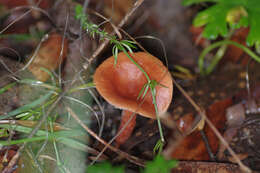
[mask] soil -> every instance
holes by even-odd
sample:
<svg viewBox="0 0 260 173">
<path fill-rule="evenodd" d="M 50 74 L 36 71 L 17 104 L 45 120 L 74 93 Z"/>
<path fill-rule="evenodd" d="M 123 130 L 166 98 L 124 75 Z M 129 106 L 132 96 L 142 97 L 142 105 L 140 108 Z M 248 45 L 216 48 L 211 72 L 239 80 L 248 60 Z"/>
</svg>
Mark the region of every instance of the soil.
<svg viewBox="0 0 260 173">
<path fill-rule="evenodd" d="M 162 60 L 172 74 L 178 71 L 176 64 L 189 70 L 190 77 L 184 78 L 174 77 L 177 83 L 181 85 L 186 92 L 200 108 L 206 111 L 207 115 L 214 125 L 226 139 L 245 165 L 255 171 L 260 171 L 260 146 L 258 142 L 260 135 L 259 120 L 260 102 L 260 64 L 251 60 L 240 50 L 230 47 L 218 67 L 209 76 L 202 76 L 198 73 L 197 58 L 204 45 L 195 45 L 194 38 L 196 34 L 194 30 L 190 30 L 192 19 L 200 7 L 196 6 L 186 8 L 181 5 L 181 1 L 163 0 L 150 0 L 142 4 L 123 28 L 132 36 L 136 38 L 147 51 Z M 11 83 L 29 76 L 36 78 L 31 71 L 20 72 L 24 65 L 28 63 L 36 50 L 38 45 L 42 43 L 43 33 L 51 35 L 55 33 L 66 40 L 66 58 L 60 65 L 63 82 L 61 86 L 65 91 L 71 86 L 78 86 L 86 82 L 92 81 L 92 75 L 98 65 L 107 57 L 112 56 L 111 47 L 106 47 L 95 58 L 88 71 L 84 71 L 83 65 L 87 62 L 101 43 L 96 37 L 90 37 L 84 32 L 80 33 L 80 23 L 73 17 L 76 4 L 84 1 L 49 1 L 43 6 L 45 14 L 34 11 L 7 30 L 1 34 L 35 34 L 30 39 L 18 43 L 12 38 L 0 38 L 0 46 L 5 50 L 0 50 L 0 89 Z M 174 173 L 191 172 L 218 172 L 222 170 L 227 173 L 236 172 L 241 172 L 226 148 L 221 148 L 221 143 L 209 126 L 205 125 L 203 131 L 195 131 L 189 134 L 183 134 L 178 123 L 182 120 L 188 128 L 195 126 L 194 122 L 199 115 L 197 111 L 178 89 L 174 87 L 173 98 L 167 113 L 170 122 L 174 122 L 174 127 L 162 121 L 166 144 L 162 153 L 169 158 L 180 160 L 180 167 L 173 170 Z M 121 110 L 114 107 L 107 102 L 92 88 L 90 93 L 81 92 L 72 96 L 83 102 L 90 104 L 95 114 L 78 106 L 77 113 L 84 112 L 82 121 L 86 124 L 98 135 L 101 126 L 96 116 L 101 117 L 104 110 L 105 120 L 103 132 L 100 137 L 106 141 L 110 141 L 116 134 L 120 123 Z M 160 138 L 157 121 L 138 116 L 133 134 L 119 149 L 129 154 L 145 161 L 152 160 L 154 156 L 153 149 Z M 4 115 L 31 101 L 23 101 L 32 94 L 33 99 L 37 96 L 34 89 L 22 87 L 17 84 L 3 93 L 0 92 L 0 115 Z M 226 113 L 227 108 L 241 103 L 245 109 L 243 122 L 236 126 L 233 136 L 228 139 L 227 132 L 232 128 L 227 124 Z M 108 148 L 98 161 L 107 160 L 115 165 L 124 164 L 128 173 L 140 172 L 140 166 L 130 162 Z M 24 13 L 24 10 L 15 9 L 15 2 L 11 7 L 0 0 L 0 4 L 4 10 L 0 17 L 0 30 L 4 29 L 9 21 Z M 126 4 L 134 4 L 134 0 L 124 0 L 128 3 L 118 3 L 113 7 L 123 10 L 115 10 L 113 19 L 115 24 L 119 23 L 130 8 Z M 111 3 L 105 2 L 97 2 L 91 0 L 88 5 L 93 10 L 107 16 L 111 16 Z M 14 145 L 9 148 L 4 146 L 1 150 L 1 159 L 5 158 L 3 153 L 9 153 L 8 162 L 0 162 L 0 170 L 11 170 L 7 166 L 14 154 L 21 145 Z M 99 152 L 105 147 L 91 135 L 87 139 L 88 146 Z M 64 123 L 66 128 L 79 127 L 75 120 L 58 117 L 56 123 Z M 90 164 L 96 155 L 84 152 L 82 164 Z M 244 35 L 248 30 L 239 30 L 233 40 L 244 43 Z M 54 113 L 65 115 L 67 111 L 65 109 L 67 102 L 63 101 Z M 97 17 L 90 11 L 91 22 L 98 23 L 104 21 Z M 54 45 L 44 53 L 48 55 L 42 55 L 43 59 L 50 54 L 51 49 L 63 49 Z M 252 100 L 257 106 L 256 112 L 250 112 L 249 108 Z M 23 136 L 16 131 L 15 139 Z M 1 141 L 9 140 L 7 136 L 2 136 Z M 13 167 L 21 166 L 21 162 L 16 162 Z M 40 33 L 41 37 L 35 36 L 36 31 Z M 17 6 L 27 5 L 27 1 Z M 51 70 L 57 72 L 58 66 Z M 55 63 L 59 59 L 59 50 Z M 46 68 L 52 66 L 47 62 Z M 109 27 L 104 26 L 108 32 Z M 233 58 L 239 56 L 239 60 Z M 110 145 L 115 146 L 114 141 Z M 90 118 L 84 117 L 87 114 Z M 81 75 L 75 77 L 77 73 Z M 75 83 L 71 82 L 75 79 Z"/>
</svg>

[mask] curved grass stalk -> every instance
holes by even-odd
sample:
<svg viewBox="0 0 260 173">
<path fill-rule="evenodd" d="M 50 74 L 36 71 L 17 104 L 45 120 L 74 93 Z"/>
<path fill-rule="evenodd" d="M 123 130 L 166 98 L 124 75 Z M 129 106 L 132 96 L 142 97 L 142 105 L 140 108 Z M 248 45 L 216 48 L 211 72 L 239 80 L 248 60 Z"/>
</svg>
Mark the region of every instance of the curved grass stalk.
<svg viewBox="0 0 260 173">
<path fill-rule="evenodd" d="M 158 124 L 158 127 L 159 131 L 162 144 L 165 142 L 163 134 L 163 130 L 162 129 L 160 120 L 159 115 L 158 109 L 156 101 L 156 91 L 155 86 L 159 84 L 154 80 L 151 80 L 147 73 L 144 70 L 140 65 L 133 60 L 125 49 L 123 51 L 134 64 L 138 67 L 140 71 L 142 71 L 145 76 L 147 80 L 147 84 L 149 87 L 150 88 L 153 100 L 153 102 L 155 110 L 157 120 Z M 145 92 L 144 95 L 146 94 Z"/>
<path fill-rule="evenodd" d="M 38 87 L 41 87 L 52 90 L 54 92 L 57 94 L 61 92 L 62 91 L 61 88 L 57 87 L 56 86 L 45 83 L 38 80 L 30 79 L 21 79 L 23 80 L 19 80 L 18 82 L 23 84 L 27 84 Z"/>
<path fill-rule="evenodd" d="M 102 133 L 104 129 L 105 117 L 105 113 L 103 108 L 100 102 L 97 97 L 92 91 L 93 90 L 88 90 L 88 91 L 97 104 L 101 112 L 102 118 L 102 120 L 99 133 L 98 135 L 101 137 L 102 135 Z"/>
<path fill-rule="evenodd" d="M 9 118 L 18 114 L 24 113 L 25 112 L 44 103 L 47 100 L 53 95 L 53 92 L 49 92 L 49 93 L 30 103 L 20 107 L 19 108 L 12 111 L 8 113 L 6 114 L 8 115 L 2 115 L 0 116 L 0 120 L 4 119 Z"/>
<path fill-rule="evenodd" d="M 214 43 L 208 47 L 203 50 L 199 57 L 198 64 L 200 72 L 203 75 L 207 75 L 211 73 L 214 69 L 217 64 L 222 57 L 221 58 L 217 58 L 213 59 L 211 64 L 210 65 L 210 66 L 205 69 L 204 68 L 204 61 L 205 57 L 208 53 L 214 49 L 223 45 L 233 45 L 241 49 L 246 52 L 249 56 L 259 63 L 260 63 L 260 57 L 258 56 L 251 50 L 245 46 L 236 42 L 229 40 L 222 40 L 224 41 L 219 41 L 215 43 Z"/>
<path fill-rule="evenodd" d="M 68 94 L 79 91 L 80 90 L 88 89 L 93 88 L 95 88 L 95 86 L 93 82 L 88 82 L 90 83 L 83 84 L 79 86 L 73 88 L 68 91 Z"/>
<path fill-rule="evenodd" d="M 101 124 L 100 122 L 100 127 L 99 134 L 97 135 L 101 136 L 104 128 L 105 118 L 105 114 L 103 109 L 99 101 L 95 95 L 90 89 L 93 88 L 95 88 L 95 86 L 93 82 L 89 82 L 89 83 L 84 84 L 76 87 L 69 90 L 68 93 L 78 92 L 76 91 L 87 89 L 88 91 L 99 107 L 101 111 L 102 115 L 101 120 L 102 118 Z M 96 117 L 98 121 L 99 122 L 98 116 Z M 94 113 L 94 110 L 93 111 Z"/>
<path fill-rule="evenodd" d="M 99 153 L 91 163 L 92 166 L 101 156 L 102 156 L 105 151 L 112 143 L 125 129 L 134 117 L 135 115 L 134 111 L 131 115 L 131 116 L 127 121 L 123 127 L 123 128 L 120 129 L 114 137 L 113 135 L 113 138 L 109 140 L 105 146 Z"/>
<path fill-rule="evenodd" d="M 1 88 L 0 89 L 0 94 L 2 94 L 3 93 L 17 84 L 16 82 L 11 82 L 13 83 L 8 84 L 5 86 Z"/>
<path fill-rule="evenodd" d="M 145 36 L 140 36 L 133 38 L 136 39 L 150 39 L 155 40 L 159 42 L 162 48 L 163 53 L 164 57 L 163 57 L 165 61 L 166 66 L 168 69 L 168 60 L 166 52 L 166 49 L 164 44 L 162 40 L 156 37 L 148 35 L 143 35 Z"/>
<path fill-rule="evenodd" d="M 74 148 L 78 150 L 84 151 L 86 152 L 87 151 L 93 154 L 98 154 L 98 151 L 97 151 L 78 141 L 72 138 L 73 137 L 79 136 L 83 136 L 86 134 L 79 130 L 61 131 L 51 133 L 47 131 L 43 130 L 38 130 L 35 137 L 29 138 L 20 139 L 8 141 L 4 140 L 5 141 L 0 141 L 0 145 L 4 146 L 8 146 L 13 145 L 22 144 L 25 142 L 33 142 L 46 140 L 46 139 L 50 141 L 55 140 L 58 142 L 65 144 L 67 146 Z M 10 127 L 16 131 L 18 131 L 24 133 L 30 133 L 32 129 L 32 128 L 22 126 L 18 125 L 2 124 L 1 123 L 0 127 L 8 129 Z"/>
<path fill-rule="evenodd" d="M 101 124 L 97 114 L 93 108 L 90 108 L 92 107 L 87 104 L 75 98 L 67 96 L 65 96 L 63 97 L 69 100 L 73 101 L 80 104 L 84 106 L 92 112 L 93 112 L 97 120 L 99 128 L 100 130 Z"/>
<path fill-rule="evenodd" d="M 66 173 L 65 171 L 65 167 L 61 160 L 59 150 L 58 152 L 57 142 L 56 144 L 56 139 L 54 136 L 53 144 L 54 150 L 56 155 L 57 165 L 60 171 L 64 173 Z M 54 131 L 53 130 L 53 123 L 51 122 L 49 122 L 50 126 L 49 124 L 50 128 L 50 132 L 53 136 Z"/>
</svg>

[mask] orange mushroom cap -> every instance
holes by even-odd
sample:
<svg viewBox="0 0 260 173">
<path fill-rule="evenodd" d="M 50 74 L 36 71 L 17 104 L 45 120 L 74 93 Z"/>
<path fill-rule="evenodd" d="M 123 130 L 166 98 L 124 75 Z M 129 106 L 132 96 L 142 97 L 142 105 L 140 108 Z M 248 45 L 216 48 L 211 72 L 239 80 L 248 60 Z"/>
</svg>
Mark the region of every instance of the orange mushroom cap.
<svg viewBox="0 0 260 173">
<path fill-rule="evenodd" d="M 94 76 L 94 81 L 96 88 L 100 94 L 108 102 L 116 107 L 137 113 L 146 117 L 152 118 L 156 118 L 155 110 L 151 93 L 150 88 L 143 99 L 137 99 L 140 92 L 144 86 L 147 82 L 146 78 L 142 71 L 129 59 L 126 54 L 122 52 L 118 54 L 117 64 L 114 66 L 114 57 L 112 56 L 105 60 L 96 70 Z M 156 92 L 156 101 L 158 109 L 159 115 L 167 111 L 168 106 L 171 102 L 173 89 L 173 85 L 171 76 L 167 68 L 163 64 L 160 60 L 150 54 L 142 52 L 135 53 L 129 53 L 132 59 L 141 66 L 148 75 L 151 80 L 156 80 L 160 85 L 155 86 Z"/>
</svg>

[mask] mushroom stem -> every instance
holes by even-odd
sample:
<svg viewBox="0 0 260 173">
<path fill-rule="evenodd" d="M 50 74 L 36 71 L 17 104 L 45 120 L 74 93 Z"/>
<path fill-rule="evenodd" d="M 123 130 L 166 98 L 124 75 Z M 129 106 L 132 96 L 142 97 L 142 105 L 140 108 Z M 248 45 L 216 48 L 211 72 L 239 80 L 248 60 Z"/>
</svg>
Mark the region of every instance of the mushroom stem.
<svg viewBox="0 0 260 173">
<path fill-rule="evenodd" d="M 116 139 L 116 144 L 118 148 L 121 144 L 122 144 L 126 142 L 127 140 L 131 135 L 133 131 L 136 124 L 136 114 L 133 112 L 125 110 L 123 110 L 122 113 L 121 118 L 121 122 L 118 131 L 119 133 L 122 129 L 122 131 Z"/>
</svg>

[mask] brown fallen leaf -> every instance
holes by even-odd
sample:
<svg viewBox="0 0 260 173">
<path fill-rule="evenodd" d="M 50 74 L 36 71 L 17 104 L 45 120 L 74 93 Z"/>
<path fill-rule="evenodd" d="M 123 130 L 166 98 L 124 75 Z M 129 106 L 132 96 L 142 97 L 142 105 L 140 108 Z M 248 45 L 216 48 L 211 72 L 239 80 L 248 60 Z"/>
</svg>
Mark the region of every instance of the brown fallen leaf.
<svg viewBox="0 0 260 173">
<path fill-rule="evenodd" d="M 195 44 L 196 45 L 204 48 L 205 47 L 209 44 L 209 40 L 208 40 L 204 38 L 203 38 L 202 34 L 203 30 L 203 27 L 196 27 L 193 25 L 192 25 L 189 30 L 191 32 L 192 36 L 192 40 Z"/>
<path fill-rule="evenodd" d="M 42 70 L 41 68 L 45 68 L 49 70 L 49 71 L 53 71 L 57 69 L 59 66 L 64 60 L 67 54 L 68 47 L 68 43 L 66 37 L 64 40 L 64 44 L 62 43 L 63 37 L 56 33 L 52 33 L 47 40 L 42 43 L 41 47 L 34 58 L 34 59 L 30 65 L 29 64 L 29 69 L 35 77 L 37 79 L 41 81 L 45 81 L 50 77 L 48 73 Z"/>
<path fill-rule="evenodd" d="M 104 11 L 105 14 L 108 19 L 111 19 L 112 23 L 116 24 L 115 25 L 119 24 L 119 23 L 127 13 L 132 7 L 134 2 L 132 1 L 134 0 L 123 0 L 125 1 L 119 0 L 116 0 L 112 1 L 104 1 L 105 4 Z M 105 30 L 108 32 L 114 31 L 111 25 L 110 24 L 106 24 L 105 26 Z"/>
<path fill-rule="evenodd" d="M 171 154 L 172 158 L 178 159 L 181 160 L 195 160 L 206 161 L 210 160 L 205 144 L 199 131 L 195 131 L 192 133 L 184 138 Z M 223 128 L 225 125 L 226 118 L 225 117 L 225 112 L 226 108 L 230 106 L 232 104 L 232 100 L 230 99 L 226 99 L 222 101 L 219 101 L 211 105 L 207 110 L 207 115 L 209 119 L 210 119 L 217 129 L 223 132 Z M 204 131 L 208 139 L 209 143 L 210 146 L 214 154 L 215 152 L 216 154 L 219 145 L 219 141 L 218 139 L 208 125 L 206 125 L 204 129 Z"/>
<path fill-rule="evenodd" d="M 1 172 L 5 169 L 6 169 L 9 162 L 15 155 L 16 153 L 17 147 L 12 147 L 8 149 L 1 149 L 0 154 L 0 172 Z M 13 169 L 15 168 L 10 168 L 9 170 L 11 169 L 13 172 L 14 173 L 18 172 Z"/>
<path fill-rule="evenodd" d="M 193 114 L 191 113 L 187 113 L 189 114 L 186 114 L 178 119 L 176 123 L 177 126 L 180 131 L 184 133 L 188 131 L 191 127 L 193 120 L 194 122 Z"/>
<path fill-rule="evenodd" d="M 21 9 L 20 10 L 16 10 L 11 13 L 6 18 L 2 23 L 0 27 L 1 30 L 5 29 L 7 26 L 8 28 L 9 29 L 5 30 L 4 34 L 16 34 L 29 33 L 30 27 L 31 27 L 37 23 L 38 19 L 34 18 L 31 13 L 28 14 L 24 16 L 23 15 L 29 10 Z M 20 20 L 18 20 L 21 16 L 23 16 Z M 11 24 L 13 25 L 10 25 Z"/>
<path fill-rule="evenodd" d="M 128 11 L 130 10 L 134 3 L 133 0 L 127 0 L 121 1 L 123 0 L 116 0 L 112 1 L 104 1 L 105 5 L 104 11 L 108 19 L 109 18 L 111 17 L 112 21 L 116 24 L 118 24 Z"/>
<path fill-rule="evenodd" d="M 236 155 L 238 156 L 240 160 L 244 160 L 244 159 L 248 158 L 248 153 L 241 153 Z M 236 162 L 233 157 L 229 156 L 228 159 L 230 162 L 235 163 L 236 163 Z"/>
</svg>

